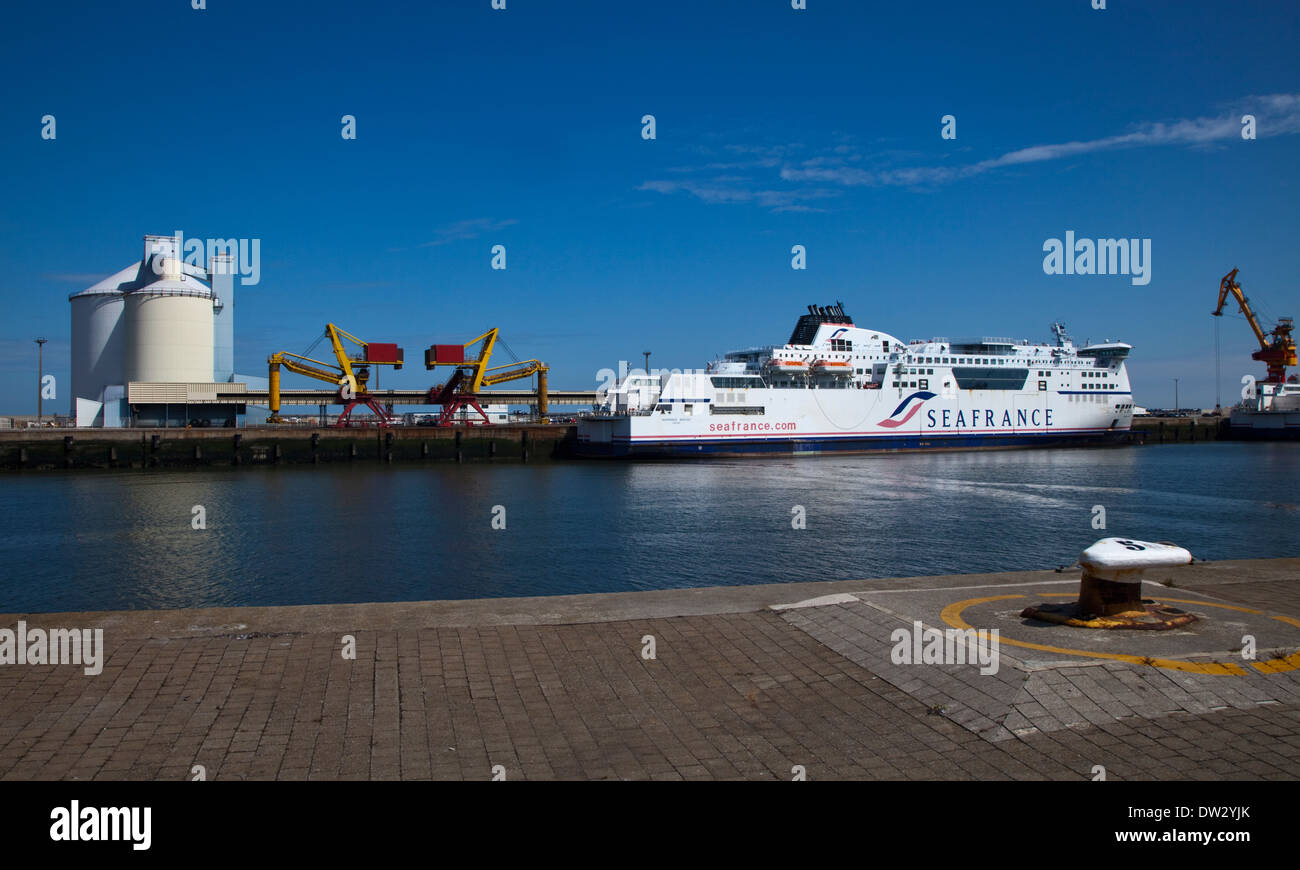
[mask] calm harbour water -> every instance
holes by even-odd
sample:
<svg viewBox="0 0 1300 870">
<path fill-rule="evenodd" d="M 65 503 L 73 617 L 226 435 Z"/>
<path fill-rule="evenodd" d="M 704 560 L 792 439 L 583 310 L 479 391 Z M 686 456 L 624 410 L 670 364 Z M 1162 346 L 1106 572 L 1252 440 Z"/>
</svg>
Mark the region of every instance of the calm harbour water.
<svg viewBox="0 0 1300 870">
<path fill-rule="evenodd" d="M 388 601 L 535 595 L 1031 569 L 1072 563 L 1095 538 L 1112 535 L 1175 541 L 1205 559 L 1300 556 L 1300 445 L 1219 443 L 1178 446 L 705 462 L 245 469 L 212 471 L 7 474 L 0 478 L 0 612 L 85 610 Z M 1092 507 L 1101 504 L 1107 511 L 1107 531 L 1092 529 Z M 191 530 L 192 506 L 205 507 L 208 529 Z M 806 530 L 790 526 L 795 504 L 806 509 Z M 491 528 L 495 505 L 506 507 L 506 529 Z"/>
</svg>

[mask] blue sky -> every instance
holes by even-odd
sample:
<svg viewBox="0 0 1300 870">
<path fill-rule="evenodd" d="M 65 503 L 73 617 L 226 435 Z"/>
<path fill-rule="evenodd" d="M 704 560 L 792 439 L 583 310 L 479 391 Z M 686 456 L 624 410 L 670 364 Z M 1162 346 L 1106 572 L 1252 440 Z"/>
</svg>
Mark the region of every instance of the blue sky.
<svg viewBox="0 0 1300 870">
<path fill-rule="evenodd" d="M 805 305 L 842 300 L 857 323 L 908 338 L 993 334 L 1047 341 L 1049 322 L 1062 318 L 1078 339 L 1120 338 L 1135 345 L 1131 368 L 1138 404 L 1171 406 L 1175 376 L 1185 405 L 1214 404 L 1214 299 L 1220 277 L 1235 265 L 1248 295 L 1269 315 L 1299 315 L 1300 14 L 1290 2 L 1110 2 L 1099 12 L 1086 0 L 919 4 L 810 0 L 804 12 L 781 0 L 698 0 L 690 3 L 529 0 L 402 3 L 265 4 L 211 0 L 204 12 L 171 2 L 14 6 L 0 31 L 0 231 L 0 289 L 7 311 L 0 328 L 0 412 L 35 412 L 35 336 L 47 336 L 46 367 L 67 388 L 70 293 L 137 260 L 145 233 L 261 240 L 261 283 L 237 291 L 236 369 L 263 376 L 269 352 L 306 349 L 329 320 L 370 341 L 399 341 L 412 364 L 380 385 L 421 388 L 436 380 L 419 362 L 428 343 L 464 341 L 495 325 L 517 355 L 548 361 L 554 387 L 594 388 L 597 370 L 651 350 L 654 367 L 694 367 L 734 347 L 784 342 Z M 1135 287 L 1127 276 L 1046 276 L 1042 244 L 1072 229 L 1081 238 L 1150 238 L 1151 283 Z M 1222 319 L 1224 403 L 1235 398 L 1241 373 L 1263 374 L 1244 321 Z M 1243 141 L 1239 117 L 1257 116 L 1258 139 Z M 807 247 L 808 269 L 790 269 L 793 244 Z M 507 270 L 489 268 L 494 244 L 507 247 Z M 957 139 L 940 138 L 942 115 L 957 117 Z M 341 139 L 342 115 L 357 117 L 357 139 Z M 642 115 L 655 115 L 657 139 L 641 139 Z M 44 114 L 56 116 L 57 139 L 40 138 Z"/>
</svg>

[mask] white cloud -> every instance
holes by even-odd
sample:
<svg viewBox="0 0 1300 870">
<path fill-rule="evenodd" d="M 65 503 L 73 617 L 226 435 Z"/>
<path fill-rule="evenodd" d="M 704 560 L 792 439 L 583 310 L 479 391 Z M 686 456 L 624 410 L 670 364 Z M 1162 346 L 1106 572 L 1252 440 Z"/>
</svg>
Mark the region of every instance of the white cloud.
<svg viewBox="0 0 1300 870">
<path fill-rule="evenodd" d="M 1013 150 L 990 159 L 959 165 L 938 165 L 884 168 L 867 168 L 857 165 L 867 156 L 842 143 L 826 153 L 795 161 L 790 157 L 802 147 L 795 145 L 771 146 L 727 145 L 726 149 L 735 153 L 759 155 L 751 164 L 714 163 L 694 168 L 696 172 L 723 169 L 780 167 L 777 174 L 781 181 L 793 185 L 811 184 L 831 185 L 833 189 L 796 187 L 778 190 L 759 180 L 747 186 L 736 178 L 715 179 L 710 183 L 682 181 L 645 183 L 640 189 L 665 193 L 686 192 L 706 202 L 742 203 L 753 202 L 780 210 L 797 210 L 799 201 L 836 195 L 834 188 L 875 187 L 921 187 L 952 183 L 1002 168 L 1065 159 L 1085 154 L 1128 149 L 1171 146 L 1200 147 L 1240 140 L 1243 114 L 1255 115 L 1259 138 L 1300 133 L 1300 94 L 1274 94 L 1244 99 L 1220 115 L 1137 124 L 1130 132 L 1094 139 L 1035 145 Z M 690 167 L 677 167 L 672 172 L 689 173 Z M 877 161 L 888 156 L 874 155 Z"/>
<path fill-rule="evenodd" d="M 460 221 L 434 231 L 434 239 L 421 244 L 421 247 L 438 246 L 461 240 L 475 239 L 483 233 L 496 231 L 518 223 L 516 219 L 496 220 L 488 218 L 479 218 Z"/>
<path fill-rule="evenodd" d="M 802 201 L 822 199 L 839 195 L 835 190 L 810 188 L 783 190 L 754 186 L 751 179 L 731 176 L 722 176 L 703 181 L 679 180 L 657 180 L 644 182 L 638 189 L 668 194 L 679 192 L 685 192 L 707 203 L 753 203 L 778 211 L 815 211 L 812 207 L 801 205 Z"/>
</svg>

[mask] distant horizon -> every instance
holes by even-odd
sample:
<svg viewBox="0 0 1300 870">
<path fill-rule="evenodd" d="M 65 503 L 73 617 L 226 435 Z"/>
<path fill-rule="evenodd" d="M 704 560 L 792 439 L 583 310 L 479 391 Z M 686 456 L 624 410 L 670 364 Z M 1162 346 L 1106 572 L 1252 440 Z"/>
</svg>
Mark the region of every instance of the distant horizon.
<svg viewBox="0 0 1300 870">
<path fill-rule="evenodd" d="M 443 379 L 419 363 L 424 346 L 465 342 L 494 326 L 517 357 L 545 360 L 553 389 L 595 389 L 600 369 L 629 365 L 693 369 L 734 348 L 783 343 L 805 306 L 840 301 L 857 323 L 907 340 L 942 335 L 1002 335 L 1049 342 L 1049 323 L 1061 319 L 1078 342 L 1113 338 L 1135 345 L 1129 364 L 1136 405 L 1161 408 L 1195 408 L 1236 405 L 1243 375 L 1265 377 L 1254 336 L 1230 299 L 1221 318 L 1211 318 L 1220 277 L 1232 270 L 1263 317 L 1299 316 L 1300 183 L 1300 15 L 1270 2 L 1151 4 L 944 3 L 927 10 L 816 0 L 807 8 L 724 0 L 676 6 L 574 0 L 559 9 L 520 2 L 494 12 L 487 1 L 417 8 L 373 4 L 358 18 L 345 3 L 271 9 L 232 1 L 198 12 L 186 4 L 96 4 L 71 16 L 35 5 L 13 9 L 0 64 L 10 88 L 0 126 L 3 246 L 0 417 L 36 414 L 37 336 L 59 391 L 43 412 L 69 413 L 69 297 L 138 260 L 146 234 L 257 242 L 257 283 L 235 288 L 235 371 L 264 379 L 268 354 L 305 349 L 330 321 L 369 341 L 402 344 L 408 365 L 381 378 L 381 388 L 424 389 Z M 317 386 L 287 374 L 285 388 Z M 1216 386 L 1216 330 L 1223 369 Z"/>
</svg>

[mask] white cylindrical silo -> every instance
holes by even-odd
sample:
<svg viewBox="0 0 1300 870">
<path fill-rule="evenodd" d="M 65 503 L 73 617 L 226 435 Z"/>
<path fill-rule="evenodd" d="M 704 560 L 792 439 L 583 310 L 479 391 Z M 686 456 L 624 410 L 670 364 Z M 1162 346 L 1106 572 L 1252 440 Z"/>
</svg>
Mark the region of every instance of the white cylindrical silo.
<svg viewBox="0 0 1300 870">
<path fill-rule="evenodd" d="M 134 285 L 141 264 L 136 262 L 81 292 L 70 295 L 71 313 L 71 352 L 70 413 L 75 416 L 77 398 L 99 401 L 105 386 L 124 384 L 124 333 L 122 322 L 124 307 L 123 289 Z"/>
<path fill-rule="evenodd" d="M 75 416 L 77 398 L 99 400 L 104 386 L 123 383 L 123 334 L 121 328 L 121 319 L 124 307 L 124 296 L 118 292 L 81 293 L 71 297 L 71 414 Z"/>
<path fill-rule="evenodd" d="M 213 312 L 210 288 L 193 278 L 179 277 L 162 279 L 126 295 L 123 315 L 125 346 L 124 372 L 126 382 L 179 382 L 210 383 L 213 376 Z"/>
</svg>

